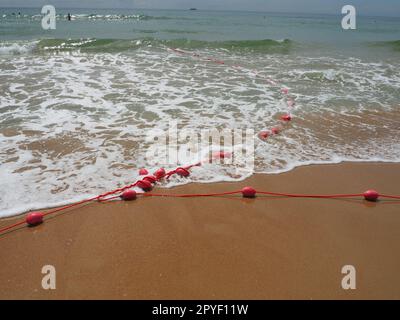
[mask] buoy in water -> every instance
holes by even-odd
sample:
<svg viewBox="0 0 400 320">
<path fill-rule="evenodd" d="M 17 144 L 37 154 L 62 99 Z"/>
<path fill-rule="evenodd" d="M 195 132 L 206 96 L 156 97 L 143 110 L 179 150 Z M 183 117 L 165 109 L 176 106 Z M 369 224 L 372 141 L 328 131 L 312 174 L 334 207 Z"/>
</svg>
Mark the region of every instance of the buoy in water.
<svg viewBox="0 0 400 320">
<path fill-rule="evenodd" d="M 146 192 L 151 190 L 152 189 L 152 185 L 149 181 L 145 180 L 140 180 L 137 182 L 137 186 L 142 189 L 142 190 Z"/>
<path fill-rule="evenodd" d="M 44 216 L 42 212 L 31 212 L 33 213 L 29 213 L 26 218 L 26 223 L 30 226 L 35 226 L 41 224 L 43 221 L 43 216 Z"/>
<path fill-rule="evenodd" d="M 269 131 L 262 131 L 259 133 L 259 137 L 262 139 L 267 139 L 269 137 L 270 133 Z"/>
<path fill-rule="evenodd" d="M 161 168 L 157 170 L 154 174 L 154 175 L 158 180 L 163 178 L 166 174 L 166 172 L 164 168 Z"/>
<path fill-rule="evenodd" d="M 281 91 L 283 94 L 288 94 L 289 93 L 289 89 L 287 88 L 282 88 Z"/>
<path fill-rule="evenodd" d="M 275 127 L 271 129 L 271 133 L 274 134 L 279 134 L 280 130 L 279 128 Z"/>
<path fill-rule="evenodd" d="M 377 191 L 373 190 L 368 190 L 366 191 L 365 191 L 363 195 L 364 195 L 365 200 L 374 202 L 378 200 L 379 196 L 379 193 Z"/>
<path fill-rule="evenodd" d="M 291 121 L 292 118 L 290 114 L 285 114 L 287 115 L 283 115 L 281 118 L 282 120 L 286 122 Z"/>
<path fill-rule="evenodd" d="M 139 175 L 147 175 L 149 173 L 145 168 L 141 168 L 139 171 Z"/>
<path fill-rule="evenodd" d="M 157 179 L 155 176 L 150 175 L 143 178 L 143 180 L 145 180 L 153 184 L 156 183 Z"/>
<path fill-rule="evenodd" d="M 256 195 L 256 190 L 254 188 L 250 187 L 245 187 L 241 190 L 243 197 L 248 198 L 254 198 Z"/>
<path fill-rule="evenodd" d="M 124 200 L 127 201 L 135 200 L 136 199 L 137 193 L 133 190 L 129 189 L 131 190 L 128 190 L 124 191 L 120 197 Z"/>
<path fill-rule="evenodd" d="M 179 168 L 175 171 L 179 176 L 183 177 L 187 177 L 191 174 L 190 173 L 187 169 L 183 168 Z"/>
<path fill-rule="evenodd" d="M 216 159 L 221 159 L 228 158 L 232 155 L 231 154 L 230 152 L 218 151 L 220 152 L 216 152 L 213 154 L 213 158 Z"/>
</svg>

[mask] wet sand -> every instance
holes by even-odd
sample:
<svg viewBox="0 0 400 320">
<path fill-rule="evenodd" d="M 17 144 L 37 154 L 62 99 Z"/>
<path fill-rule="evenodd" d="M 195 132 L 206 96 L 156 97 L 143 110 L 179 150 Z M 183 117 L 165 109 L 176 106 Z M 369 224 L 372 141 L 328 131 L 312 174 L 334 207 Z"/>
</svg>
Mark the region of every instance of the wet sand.
<svg viewBox="0 0 400 320">
<path fill-rule="evenodd" d="M 0 236 L 0 299 L 98 299 L 102 298 L 121 299 L 322 299 L 400 299 L 400 201 L 383 201 L 372 203 L 356 199 L 338 200 L 258 197 L 254 199 L 244 199 L 239 196 L 210 198 L 142 198 L 132 202 L 94 203 L 47 219 L 42 225 L 32 228 L 24 227 Z M 400 194 L 400 164 L 372 163 L 346 163 L 337 165 L 306 166 L 280 175 L 255 175 L 245 181 L 237 183 L 192 184 L 172 189 L 156 189 L 161 193 L 204 193 L 236 190 L 248 185 L 260 190 L 280 192 L 307 193 L 358 193 L 373 188 L 383 193 Z M 44 265 L 53 265 L 56 269 L 56 290 L 43 290 L 41 286 L 42 277 L 41 270 Z M 353 265 L 356 269 L 356 290 L 343 290 L 341 286 L 343 275 L 340 271 L 344 265 Z M 20 217 L 0 221 L 1 226 L 17 221 Z"/>
</svg>

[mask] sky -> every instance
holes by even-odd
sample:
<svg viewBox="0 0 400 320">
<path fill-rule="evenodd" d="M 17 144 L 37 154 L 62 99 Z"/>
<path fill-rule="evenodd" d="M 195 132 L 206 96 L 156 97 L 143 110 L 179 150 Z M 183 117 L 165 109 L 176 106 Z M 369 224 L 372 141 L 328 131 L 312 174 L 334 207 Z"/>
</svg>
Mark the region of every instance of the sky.
<svg viewBox="0 0 400 320">
<path fill-rule="evenodd" d="M 0 7 L 41 7 L 46 4 L 51 4 L 56 7 L 65 8 L 130 8 L 153 9 L 187 9 L 192 7 L 196 7 L 200 10 L 230 10 L 276 12 L 305 13 L 316 13 L 339 14 L 343 5 L 351 4 L 355 6 L 359 14 L 364 15 L 387 15 L 400 17 L 400 0 L 0 0 Z"/>
</svg>

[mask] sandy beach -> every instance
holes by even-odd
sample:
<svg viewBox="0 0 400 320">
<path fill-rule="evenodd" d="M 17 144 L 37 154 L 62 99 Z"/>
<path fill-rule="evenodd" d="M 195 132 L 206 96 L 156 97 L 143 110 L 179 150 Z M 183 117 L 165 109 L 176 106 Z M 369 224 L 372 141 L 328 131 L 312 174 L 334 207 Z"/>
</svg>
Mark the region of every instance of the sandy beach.
<svg viewBox="0 0 400 320">
<path fill-rule="evenodd" d="M 342 200 L 277 198 L 260 196 L 255 199 L 243 199 L 239 195 L 210 198 L 141 198 L 131 202 L 95 203 L 47 218 L 42 225 L 32 228 L 24 227 L 0 236 L 0 284 L 0 299 L 288 299 L 400 299 L 400 202 L 383 200 L 375 203 L 357 199 Z M 336 165 L 305 166 L 286 173 L 274 175 L 255 175 L 241 183 L 191 184 L 171 189 L 155 188 L 159 193 L 190 193 L 221 192 L 239 189 L 244 186 L 252 186 L 258 190 L 300 193 L 358 193 L 373 188 L 383 193 L 399 194 L 400 165 L 387 163 L 345 163 Z M 52 265 L 56 268 L 57 290 L 43 290 L 41 286 L 42 277 L 41 270 L 44 265 Z M 353 265 L 357 272 L 357 289 L 343 290 L 340 283 L 343 277 L 341 270 L 344 265 Z M 16 221 L 22 217 L 0 220 L 0 227 Z"/>
</svg>

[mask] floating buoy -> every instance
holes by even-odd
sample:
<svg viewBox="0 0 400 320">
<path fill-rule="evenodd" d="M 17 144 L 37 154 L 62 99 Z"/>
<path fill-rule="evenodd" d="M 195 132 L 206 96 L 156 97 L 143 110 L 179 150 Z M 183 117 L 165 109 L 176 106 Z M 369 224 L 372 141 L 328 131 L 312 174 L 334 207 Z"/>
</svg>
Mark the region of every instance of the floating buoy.
<svg viewBox="0 0 400 320">
<path fill-rule="evenodd" d="M 41 212 L 31 212 L 33 213 L 29 213 L 26 218 L 26 223 L 30 226 L 35 226 L 40 224 L 43 222 L 43 218 L 44 214 Z"/>
<path fill-rule="evenodd" d="M 271 133 L 274 134 L 279 134 L 280 130 L 279 128 L 275 127 L 271 129 Z"/>
<path fill-rule="evenodd" d="M 254 198 L 256 195 L 256 190 L 254 188 L 250 187 L 245 187 L 241 190 L 243 197 L 248 198 Z"/>
<path fill-rule="evenodd" d="M 270 133 L 269 131 L 262 131 L 259 133 L 259 137 L 262 139 L 267 139 L 269 137 Z"/>
<path fill-rule="evenodd" d="M 148 181 L 153 184 L 156 183 L 157 179 L 155 176 L 150 175 L 145 177 L 142 179 Z"/>
<path fill-rule="evenodd" d="M 296 104 L 295 103 L 294 101 L 290 99 L 290 100 L 287 101 L 287 105 L 290 107 L 292 107 Z"/>
<path fill-rule="evenodd" d="M 146 192 L 152 190 L 152 185 L 149 181 L 145 180 L 140 180 L 137 182 L 137 186 L 142 189 L 142 190 Z"/>
<path fill-rule="evenodd" d="M 144 168 L 143 168 L 139 170 L 139 175 L 147 175 L 149 172 Z"/>
<path fill-rule="evenodd" d="M 154 174 L 154 175 L 157 179 L 161 179 L 161 178 L 165 177 L 166 173 L 166 172 L 164 168 L 161 168 L 157 170 Z"/>
<path fill-rule="evenodd" d="M 175 172 L 180 176 L 184 177 L 188 177 L 190 174 L 190 173 L 187 169 L 183 168 L 177 168 Z"/>
<path fill-rule="evenodd" d="M 214 158 L 217 159 L 223 159 L 231 156 L 231 153 L 229 152 L 225 152 L 221 151 L 219 152 L 215 152 L 213 155 Z"/>
<path fill-rule="evenodd" d="M 367 201 L 371 201 L 373 202 L 377 201 L 379 197 L 379 193 L 377 191 L 373 190 L 368 190 L 366 191 L 365 191 L 363 195 L 364 195 L 364 197 Z"/>
<path fill-rule="evenodd" d="M 287 115 L 283 115 L 281 118 L 282 120 L 288 122 L 289 120 L 290 122 L 292 118 L 290 114 L 285 114 Z"/>
<path fill-rule="evenodd" d="M 127 201 L 135 200 L 137 195 L 136 191 L 135 191 L 131 189 L 124 191 L 120 197 L 124 200 Z"/>
<path fill-rule="evenodd" d="M 281 91 L 283 94 L 288 94 L 289 93 L 289 89 L 287 88 L 282 88 Z"/>
</svg>

